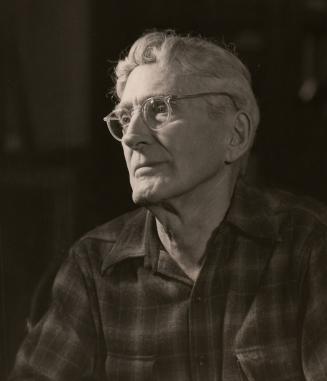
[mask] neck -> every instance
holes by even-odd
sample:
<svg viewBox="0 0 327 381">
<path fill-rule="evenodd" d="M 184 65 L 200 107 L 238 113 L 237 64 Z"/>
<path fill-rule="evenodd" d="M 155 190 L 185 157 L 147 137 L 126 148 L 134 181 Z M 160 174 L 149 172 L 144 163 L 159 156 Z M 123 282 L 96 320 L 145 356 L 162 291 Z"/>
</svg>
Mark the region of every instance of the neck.
<svg viewBox="0 0 327 381">
<path fill-rule="evenodd" d="M 229 207 L 236 181 L 236 176 L 231 172 L 221 177 L 219 181 L 213 179 L 189 193 L 174 199 L 168 200 L 158 204 L 149 206 L 149 208 L 156 218 L 157 228 L 159 237 L 163 245 L 167 251 L 179 264 L 190 277 L 194 279 L 197 275 L 201 267 L 203 260 L 207 244 L 213 232 L 219 225 L 222 221 Z"/>
</svg>

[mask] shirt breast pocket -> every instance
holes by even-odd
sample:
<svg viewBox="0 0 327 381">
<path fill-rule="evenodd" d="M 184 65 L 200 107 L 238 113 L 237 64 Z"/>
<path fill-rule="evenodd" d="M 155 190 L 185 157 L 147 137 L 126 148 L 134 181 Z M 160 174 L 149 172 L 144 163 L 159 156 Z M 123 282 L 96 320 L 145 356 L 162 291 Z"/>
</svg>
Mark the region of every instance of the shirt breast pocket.
<svg viewBox="0 0 327 381">
<path fill-rule="evenodd" d="M 107 353 L 106 364 L 106 373 L 108 380 L 123 381 L 151 381 L 155 380 L 154 373 L 154 356 L 134 356 L 112 353 Z"/>
<path fill-rule="evenodd" d="M 260 346 L 236 351 L 236 356 L 238 361 L 240 373 L 242 374 L 241 380 L 250 381 L 305 381 L 302 371 L 300 357 L 298 353 L 296 340 L 291 340 L 278 344 L 280 345 Z"/>
</svg>

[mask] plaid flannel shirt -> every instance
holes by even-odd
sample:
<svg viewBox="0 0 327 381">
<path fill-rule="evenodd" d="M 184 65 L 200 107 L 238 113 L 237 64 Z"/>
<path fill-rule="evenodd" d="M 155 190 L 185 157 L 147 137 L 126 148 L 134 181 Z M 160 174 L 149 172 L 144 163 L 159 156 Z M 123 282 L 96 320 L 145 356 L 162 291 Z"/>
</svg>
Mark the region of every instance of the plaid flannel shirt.
<svg viewBox="0 0 327 381">
<path fill-rule="evenodd" d="M 214 232 L 208 244 L 205 262 L 197 280 L 194 284 L 162 248 L 156 234 L 154 217 L 143 208 L 125 215 L 89 233 L 76 244 L 58 273 L 53 288 L 52 304 L 47 313 L 27 336 L 17 356 L 11 380 L 56 380 L 60 381 L 87 380 L 118 380 L 237 381 L 241 380 L 280 381 L 303 380 L 318 381 L 327 380 L 327 258 L 325 209 L 281 192 L 263 192 L 239 182 L 226 218 Z"/>
</svg>

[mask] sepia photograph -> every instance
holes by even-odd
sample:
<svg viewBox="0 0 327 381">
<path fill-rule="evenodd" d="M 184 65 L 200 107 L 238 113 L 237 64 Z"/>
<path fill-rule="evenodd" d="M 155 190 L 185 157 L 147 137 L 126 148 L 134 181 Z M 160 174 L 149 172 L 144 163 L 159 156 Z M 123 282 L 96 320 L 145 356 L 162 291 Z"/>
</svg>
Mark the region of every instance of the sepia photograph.
<svg viewBox="0 0 327 381">
<path fill-rule="evenodd" d="M 0 245 L 0 381 L 327 381 L 327 0 L 152 0 L 128 1 L 106 0 L 1 0 L 0 13 Z"/>
</svg>

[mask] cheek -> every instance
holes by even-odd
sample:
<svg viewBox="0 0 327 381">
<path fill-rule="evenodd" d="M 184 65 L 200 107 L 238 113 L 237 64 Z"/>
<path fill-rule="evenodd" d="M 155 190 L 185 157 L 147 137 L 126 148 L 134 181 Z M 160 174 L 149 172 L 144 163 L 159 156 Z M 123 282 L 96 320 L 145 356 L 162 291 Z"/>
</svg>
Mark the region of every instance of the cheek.
<svg viewBox="0 0 327 381">
<path fill-rule="evenodd" d="M 217 136 L 210 136 L 206 137 L 194 137 L 184 149 L 179 151 L 176 156 L 176 161 L 175 163 L 179 169 L 180 175 L 187 174 L 197 176 L 204 174 L 209 171 L 209 172 L 217 170 L 222 166 L 225 160 L 226 148 L 226 144 L 221 139 L 217 139 Z"/>
<path fill-rule="evenodd" d="M 129 172 L 130 172 L 131 158 L 131 150 L 124 146 L 122 146 L 123 148 L 123 152 L 125 160 L 125 162 Z"/>
</svg>

